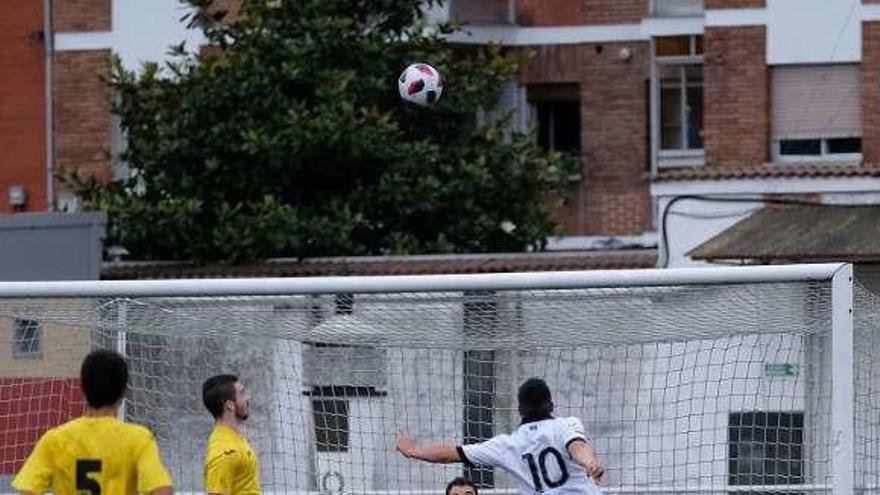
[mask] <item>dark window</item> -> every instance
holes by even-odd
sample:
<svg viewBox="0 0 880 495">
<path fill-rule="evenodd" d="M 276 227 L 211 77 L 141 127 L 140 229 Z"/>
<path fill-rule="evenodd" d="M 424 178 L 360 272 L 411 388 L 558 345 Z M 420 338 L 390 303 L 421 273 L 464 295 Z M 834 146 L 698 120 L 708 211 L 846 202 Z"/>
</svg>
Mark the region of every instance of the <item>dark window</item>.
<svg viewBox="0 0 880 495">
<path fill-rule="evenodd" d="M 730 413 L 728 429 L 729 468 L 728 472 L 730 485 L 795 485 L 804 483 L 803 449 L 804 427 L 804 418 L 801 412 L 754 412 Z M 740 494 L 763 495 L 771 492 L 736 492 Z"/>
<path fill-rule="evenodd" d="M 508 24 L 509 10 L 509 5 L 508 0 L 483 0 L 479 1 L 467 0 L 455 0 L 446 3 L 449 5 L 450 17 L 463 24 L 484 25 Z"/>
<path fill-rule="evenodd" d="M 15 319 L 13 342 L 13 357 L 40 357 L 41 353 L 41 327 L 38 321 L 27 319 Z"/>
<path fill-rule="evenodd" d="M 828 154 L 850 154 L 861 153 L 862 149 L 861 143 L 861 138 L 834 138 L 830 139 L 826 139 Z"/>
<path fill-rule="evenodd" d="M 675 57 L 699 55 L 703 54 L 703 35 L 684 35 L 682 36 L 666 36 L 654 38 L 654 53 L 656 57 Z M 702 10 L 700 5 L 700 11 Z"/>
<path fill-rule="evenodd" d="M 543 149 L 567 152 L 579 156 L 581 149 L 581 139 L 580 102 L 576 101 L 554 101 L 540 102 L 536 104 L 538 123 L 538 142 Z"/>
<path fill-rule="evenodd" d="M 689 36 L 666 36 L 662 37 L 657 37 L 654 39 L 655 55 L 659 57 L 666 56 L 685 56 L 691 54 L 691 41 Z"/>
<path fill-rule="evenodd" d="M 780 155 L 812 155 L 817 156 L 821 154 L 821 139 L 793 139 L 789 140 L 780 140 Z"/>
<path fill-rule="evenodd" d="M 349 419 L 348 402 L 344 400 L 312 400 L 317 452 L 347 452 L 349 447 Z"/>
<path fill-rule="evenodd" d="M 543 149 L 561 151 L 579 155 L 581 151 L 581 119 L 580 88 L 579 84 L 532 84 L 527 87 L 528 100 L 534 107 L 537 120 L 538 143 Z"/>
</svg>

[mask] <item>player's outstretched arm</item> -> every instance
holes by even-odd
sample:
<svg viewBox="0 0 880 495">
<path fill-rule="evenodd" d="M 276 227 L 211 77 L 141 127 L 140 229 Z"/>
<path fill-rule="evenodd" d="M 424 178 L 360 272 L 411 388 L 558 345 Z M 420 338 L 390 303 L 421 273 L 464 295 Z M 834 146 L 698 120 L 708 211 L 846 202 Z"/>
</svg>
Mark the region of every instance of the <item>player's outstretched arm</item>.
<svg viewBox="0 0 880 495">
<path fill-rule="evenodd" d="M 149 495 L 173 495 L 174 493 L 173 487 L 169 486 L 164 486 L 166 487 L 162 487 L 152 490 Z"/>
<path fill-rule="evenodd" d="M 424 446 L 416 445 L 410 437 L 404 433 L 399 431 L 397 436 L 396 445 L 396 449 L 407 458 L 412 458 L 434 463 L 445 463 L 462 462 L 456 446 L 443 444 L 425 445 Z"/>
<path fill-rule="evenodd" d="M 567 448 L 572 459 L 584 467 L 590 477 L 596 482 L 600 481 L 604 473 L 604 469 L 596 458 L 592 447 L 584 441 L 580 440 L 576 441 L 572 441 Z"/>
</svg>

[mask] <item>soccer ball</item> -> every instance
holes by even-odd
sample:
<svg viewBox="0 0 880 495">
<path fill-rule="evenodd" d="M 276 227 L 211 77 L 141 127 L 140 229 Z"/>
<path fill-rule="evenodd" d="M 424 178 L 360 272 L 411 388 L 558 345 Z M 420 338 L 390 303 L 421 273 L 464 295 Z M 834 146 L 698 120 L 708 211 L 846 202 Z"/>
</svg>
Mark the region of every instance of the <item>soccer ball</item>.
<svg viewBox="0 0 880 495">
<path fill-rule="evenodd" d="M 410 65 L 402 72 L 398 81 L 398 87 L 400 96 L 405 100 L 420 106 L 429 106 L 435 104 L 441 96 L 443 87 L 442 79 L 438 71 L 433 67 L 424 63 L 416 63 Z"/>
</svg>

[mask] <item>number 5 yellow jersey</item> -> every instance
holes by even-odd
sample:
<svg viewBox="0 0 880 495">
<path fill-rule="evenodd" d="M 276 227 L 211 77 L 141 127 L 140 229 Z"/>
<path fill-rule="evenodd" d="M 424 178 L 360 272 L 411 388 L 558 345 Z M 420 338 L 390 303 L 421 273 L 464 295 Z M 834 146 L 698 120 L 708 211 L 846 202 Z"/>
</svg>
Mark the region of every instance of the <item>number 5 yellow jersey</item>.
<svg viewBox="0 0 880 495">
<path fill-rule="evenodd" d="M 154 437 L 148 429 L 141 426 L 120 421 L 114 417 L 81 417 L 49 430 L 43 435 L 11 484 L 16 490 L 40 494 L 51 488 L 56 495 L 124 495 L 150 492 L 155 489 L 172 485 L 171 479 L 161 460 Z"/>
</svg>

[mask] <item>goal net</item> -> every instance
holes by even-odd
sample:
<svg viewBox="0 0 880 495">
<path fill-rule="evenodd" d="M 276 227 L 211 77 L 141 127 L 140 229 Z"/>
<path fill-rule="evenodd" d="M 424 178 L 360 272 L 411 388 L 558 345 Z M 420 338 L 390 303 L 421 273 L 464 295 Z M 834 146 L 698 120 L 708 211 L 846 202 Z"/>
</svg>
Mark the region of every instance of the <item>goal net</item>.
<svg viewBox="0 0 880 495">
<path fill-rule="evenodd" d="M 244 431 L 259 456 L 263 493 L 441 494 L 449 480 L 463 474 L 478 483 L 483 493 L 514 493 L 515 482 L 502 471 L 408 461 L 393 450 L 396 429 L 405 428 L 417 441 L 476 442 L 517 428 L 516 388 L 526 377 L 543 377 L 552 388 L 556 415 L 580 417 L 606 471 L 602 485 L 607 493 L 637 494 L 830 493 L 875 493 L 880 482 L 880 303 L 868 286 L 852 281 L 849 265 L 453 276 L 259 280 L 0 284 L 0 493 L 11 491 L 9 482 L 42 432 L 84 410 L 77 377 L 81 359 L 91 348 L 116 348 L 129 359 L 132 386 L 121 412 L 125 419 L 151 428 L 179 492 L 202 492 L 203 449 L 213 421 L 201 403 L 201 383 L 218 372 L 237 374 L 251 392 L 251 414 Z"/>
</svg>

